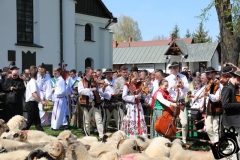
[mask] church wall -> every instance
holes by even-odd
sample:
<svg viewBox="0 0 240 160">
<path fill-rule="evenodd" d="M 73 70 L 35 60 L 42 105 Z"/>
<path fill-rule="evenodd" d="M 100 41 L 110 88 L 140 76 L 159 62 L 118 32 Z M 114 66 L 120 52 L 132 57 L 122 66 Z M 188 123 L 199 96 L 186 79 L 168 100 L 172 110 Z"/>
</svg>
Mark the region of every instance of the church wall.
<svg viewBox="0 0 240 160">
<path fill-rule="evenodd" d="M 16 51 L 16 64 L 22 72 L 22 51 L 26 52 L 30 51 L 31 53 L 36 52 L 36 66 L 42 63 L 49 64 L 53 64 L 53 68 L 56 67 L 60 60 L 59 57 L 59 0 L 53 0 L 49 1 L 49 0 L 34 1 L 34 21 L 33 19 L 34 25 L 34 43 L 41 46 L 45 48 L 40 48 L 24 46 L 19 46 L 15 45 L 17 42 L 17 12 L 16 7 L 17 9 L 17 4 L 16 0 L 8 0 L 6 1 L 1 1 L 0 10 L 0 19 L 1 23 L 0 28 L 0 53 L 1 57 L 0 62 L 1 65 L 0 68 L 8 67 L 9 63 L 8 58 L 8 50 Z"/>
<path fill-rule="evenodd" d="M 92 59 L 92 63 L 91 67 L 95 69 L 110 68 L 112 68 L 112 34 L 109 30 L 105 29 L 103 29 L 106 25 L 109 19 L 90 16 L 76 13 L 75 16 L 75 20 L 76 38 L 75 36 L 76 44 L 76 56 L 77 62 L 76 66 L 78 71 L 80 70 L 84 71 L 85 67 L 85 59 L 88 58 Z M 87 24 L 91 24 L 92 28 L 92 41 L 85 41 L 85 25 Z"/>
</svg>

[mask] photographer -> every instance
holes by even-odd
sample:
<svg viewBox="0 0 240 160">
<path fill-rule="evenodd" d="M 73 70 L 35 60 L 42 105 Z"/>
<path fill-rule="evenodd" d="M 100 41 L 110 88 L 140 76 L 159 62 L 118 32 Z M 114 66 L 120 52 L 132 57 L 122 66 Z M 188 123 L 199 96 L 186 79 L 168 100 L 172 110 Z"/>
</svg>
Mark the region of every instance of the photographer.
<svg viewBox="0 0 240 160">
<path fill-rule="evenodd" d="M 230 128 L 231 126 L 235 127 L 235 130 L 238 134 L 237 140 L 238 142 L 238 146 L 240 143 L 240 122 L 240 104 L 237 100 L 236 92 L 237 93 L 239 94 L 238 91 L 240 84 L 240 71 L 236 71 L 237 69 L 236 67 L 232 67 L 232 69 L 229 73 L 233 76 L 232 77 L 228 83 L 223 87 L 221 95 L 224 111 L 222 119 L 222 122 L 225 128 Z M 239 153 L 235 155 L 234 154 L 233 159 L 238 159 L 240 158 L 240 154 Z M 227 66 L 225 67 L 229 67 L 231 66 Z"/>
</svg>

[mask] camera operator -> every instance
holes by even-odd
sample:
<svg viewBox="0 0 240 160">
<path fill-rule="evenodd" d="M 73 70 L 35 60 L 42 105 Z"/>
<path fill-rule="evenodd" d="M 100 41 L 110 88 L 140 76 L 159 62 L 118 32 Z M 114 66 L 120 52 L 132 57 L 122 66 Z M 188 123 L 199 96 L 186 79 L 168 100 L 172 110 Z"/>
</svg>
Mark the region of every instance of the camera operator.
<svg viewBox="0 0 240 160">
<path fill-rule="evenodd" d="M 238 91 L 240 84 L 240 71 L 236 71 L 237 69 L 236 67 L 232 67 L 231 65 L 232 70 L 227 73 L 229 73 L 233 76 L 232 77 L 229 81 L 223 88 L 221 93 L 221 97 L 224 110 L 222 117 L 222 122 L 225 128 L 230 128 L 231 126 L 235 127 L 235 130 L 238 134 L 237 140 L 238 142 L 238 146 L 240 143 L 240 122 L 240 104 L 238 100 L 237 99 L 239 95 L 236 96 L 236 93 L 240 94 L 238 92 Z M 239 153 L 235 155 L 234 154 L 233 159 L 238 159 L 240 158 L 240 154 Z M 227 66 L 223 68 L 230 67 L 231 66 Z"/>
</svg>

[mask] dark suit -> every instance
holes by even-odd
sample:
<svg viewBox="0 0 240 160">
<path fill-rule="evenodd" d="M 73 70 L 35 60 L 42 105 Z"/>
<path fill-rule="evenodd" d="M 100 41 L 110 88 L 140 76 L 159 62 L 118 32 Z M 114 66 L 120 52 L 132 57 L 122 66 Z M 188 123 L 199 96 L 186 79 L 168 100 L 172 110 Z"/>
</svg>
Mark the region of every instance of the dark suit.
<svg viewBox="0 0 240 160">
<path fill-rule="evenodd" d="M 240 127 L 240 104 L 236 99 L 236 94 L 238 90 L 238 86 L 234 86 L 230 81 L 228 84 L 224 86 L 221 93 L 222 103 L 224 110 L 222 117 L 222 121 L 224 126 L 229 126 Z"/>
<path fill-rule="evenodd" d="M 5 80 L 4 85 L 4 89 L 6 93 L 6 94 L 13 91 L 10 90 L 10 87 L 14 86 L 18 86 L 18 89 L 14 91 L 18 92 L 17 93 L 17 103 L 8 103 L 6 100 L 7 106 L 7 120 L 8 120 L 14 116 L 17 115 L 22 115 L 23 113 L 22 97 L 26 89 L 22 79 L 19 78 L 19 77 L 16 79 L 9 78 Z"/>
<path fill-rule="evenodd" d="M 0 112 L 0 119 L 2 119 L 6 122 L 7 122 L 6 115 L 6 110 L 5 112 L 6 108 L 6 97 L 7 96 L 3 95 L 1 96 L 0 97 L 0 102 L 1 100 L 0 107 L 1 111 Z M 2 76 L 2 79 L 0 79 L 0 93 L 4 93 L 5 92 L 4 89 L 4 82 L 5 80 Z"/>
</svg>

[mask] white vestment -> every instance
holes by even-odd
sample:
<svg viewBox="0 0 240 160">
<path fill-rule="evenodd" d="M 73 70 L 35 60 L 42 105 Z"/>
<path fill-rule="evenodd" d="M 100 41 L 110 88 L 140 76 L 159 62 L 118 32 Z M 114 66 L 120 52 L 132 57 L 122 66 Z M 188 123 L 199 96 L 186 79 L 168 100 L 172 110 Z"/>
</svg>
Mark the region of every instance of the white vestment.
<svg viewBox="0 0 240 160">
<path fill-rule="evenodd" d="M 46 76 L 45 78 L 39 77 L 38 78 L 40 79 L 37 79 L 37 84 L 40 90 L 40 98 L 44 100 L 51 100 L 52 98 L 52 82 L 50 78 Z M 43 109 L 43 107 L 41 103 L 39 102 L 38 106 L 39 108 L 39 115 L 41 120 L 41 124 L 44 126 L 50 125 L 51 115 L 49 112 L 45 112 Z"/>
<path fill-rule="evenodd" d="M 54 95 L 55 101 L 52 113 L 51 124 L 51 128 L 55 129 L 59 129 L 61 125 L 68 125 L 67 119 L 66 117 L 67 109 L 66 92 L 66 84 L 64 80 L 60 75 L 56 80 Z"/>
</svg>

